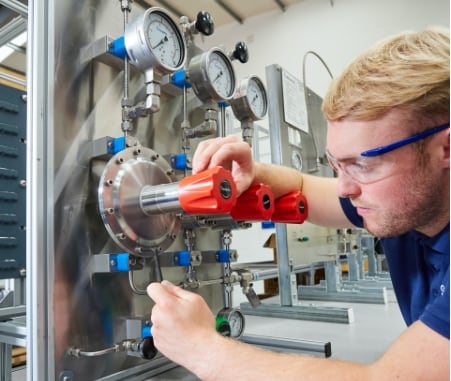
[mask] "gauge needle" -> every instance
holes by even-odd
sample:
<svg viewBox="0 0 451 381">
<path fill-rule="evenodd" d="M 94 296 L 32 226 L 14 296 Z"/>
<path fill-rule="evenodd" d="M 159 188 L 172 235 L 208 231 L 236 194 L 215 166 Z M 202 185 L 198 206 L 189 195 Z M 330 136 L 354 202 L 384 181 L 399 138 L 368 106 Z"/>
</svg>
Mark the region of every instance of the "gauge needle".
<svg viewBox="0 0 451 381">
<path fill-rule="evenodd" d="M 251 102 L 253 105 L 258 98 L 258 94 L 256 94 L 252 100 Z"/>
<path fill-rule="evenodd" d="M 215 82 L 223 75 L 223 74 L 222 70 L 218 73 L 217 77 L 212 81 Z"/>
<path fill-rule="evenodd" d="M 154 46 L 151 48 L 154 49 L 158 47 L 163 44 L 163 43 L 168 41 L 168 37 L 166 36 L 164 36 L 159 43 L 158 43 Z"/>
</svg>

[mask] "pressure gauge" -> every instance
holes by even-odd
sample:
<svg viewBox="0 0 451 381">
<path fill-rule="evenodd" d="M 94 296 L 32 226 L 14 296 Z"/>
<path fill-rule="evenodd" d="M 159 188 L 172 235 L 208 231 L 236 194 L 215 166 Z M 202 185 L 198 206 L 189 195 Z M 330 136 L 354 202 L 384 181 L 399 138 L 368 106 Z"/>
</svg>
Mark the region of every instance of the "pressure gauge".
<svg viewBox="0 0 451 381">
<path fill-rule="evenodd" d="M 231 99 L 234 93 L 236 84 L 235 73 L 231 62 L 227 55 L 219 48 L 213 48 L 208 51 L 196 56 L 191 59 L 188 70 L 189 76 L 189 80 L 198 98 L 205 102 L 211 100 L 217 102 L 222 100 L 227 101 Z"/>
<path fill-rule="evenodd" d="M 165 74 L 181 69 L 185 63 L 186 55 L 186 45 L 182 34 L 178 26 L 164 9 L 154 7 L 150 8 L 135 20 L 127 25 L 125 30 L 124 39 L 126 50 L 131 63 L 138 68 L 144 71 L 151 69 L 155 69 Z"/>
<path fill-rule="evenodd" d="M 296 170 L 301 171 L 302 171 L 303 163 L 302 157 L 300 152 L 296 150 L 293 150 L 291 154 L 291 159 L 292 165 Z"/>
<path fill-rule="evenodd" d="M 266 114 L 268 106 L 268 100 L 266 90 L 261 80 L 256 76 L 250 76 L 242 80 L 231 102 L 232 109 L 237 119 L 241 121 L 244 120 L 253 120 L 251 121 L 262 119 Z"/>
<path fill-rule="evenodd" d="M 218 312 L 217 316 L 224 318 L 229 322 L 230 328 L 230 336 L 234 338 L 239 338 L 243 334 L 245 326 L 245 319 L 243 314 L 239 310 L 232 308 L 224 308 Z"/>
</svg>

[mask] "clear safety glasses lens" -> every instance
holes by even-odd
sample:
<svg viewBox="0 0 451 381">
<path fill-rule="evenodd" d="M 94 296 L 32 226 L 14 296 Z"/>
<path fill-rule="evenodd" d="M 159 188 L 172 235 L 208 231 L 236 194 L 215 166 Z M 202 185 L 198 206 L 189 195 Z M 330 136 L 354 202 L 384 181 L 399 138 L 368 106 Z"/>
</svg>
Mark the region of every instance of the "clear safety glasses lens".
<svg viewBox="0 0 451 381">
<path fill-rule="evenodd" d="M 367 184 L 379 181 L 390 175 L 395 160 L 390 160 L 387 156 L 365 157 L 352 158 L 341 160 L 335 159 L 328 151 L 326 154 L 329 164 L 334 171 L 339 175 L 340 171 L 350 177 L 355 181 L 362 184 Z"/>
</svg>

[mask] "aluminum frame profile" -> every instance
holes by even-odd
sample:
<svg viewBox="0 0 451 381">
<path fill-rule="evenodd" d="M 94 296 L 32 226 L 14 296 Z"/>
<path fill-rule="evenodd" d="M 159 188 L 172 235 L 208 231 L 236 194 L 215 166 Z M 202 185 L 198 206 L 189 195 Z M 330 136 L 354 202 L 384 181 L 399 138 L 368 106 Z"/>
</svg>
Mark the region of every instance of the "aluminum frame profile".
<svg viewBox="0 0 451 381">
<path fill-rule="evenodd" d="M 48 311 L 53 311 L 53 302 L 49 295 L 52 285 L 54 264 L 52 258 L 46 254 L 54 251 L 53 244 L 53 187 L 52 167 L 53 149 L 51 144 L 53 137 L 52 107 L 54 76 L 54 55 L 51 43 L 54 39 L 53 22 L 54 0 L 38 0 L 30 2 L 28 31 L 27 78 L 28 99 L 27 108 L 27 171 L 27 221 L 27 274 L 26 285 L 27 301 L 26 305 L 27 313 L 26 319 L 27 335 L 27 380 L 32 381 L 54 380 L 54 351 L 53 316 L 49 316 Z"/>
</svg>

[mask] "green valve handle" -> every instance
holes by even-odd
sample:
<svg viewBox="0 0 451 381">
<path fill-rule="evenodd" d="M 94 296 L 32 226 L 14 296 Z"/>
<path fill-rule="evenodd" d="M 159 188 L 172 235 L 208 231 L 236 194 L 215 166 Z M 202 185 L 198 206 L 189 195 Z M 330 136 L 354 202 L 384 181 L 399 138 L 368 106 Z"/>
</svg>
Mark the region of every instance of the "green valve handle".
<svg viewBox="0 0 451 381">
<path fill-rule="evenodd" d="M 216 318 L 216 331 L 220 333 L 221 335 L 230 337 L 231 335 L 231 329 L 229 321 L 224 317 L 218 316 Z"/>
</svg>

